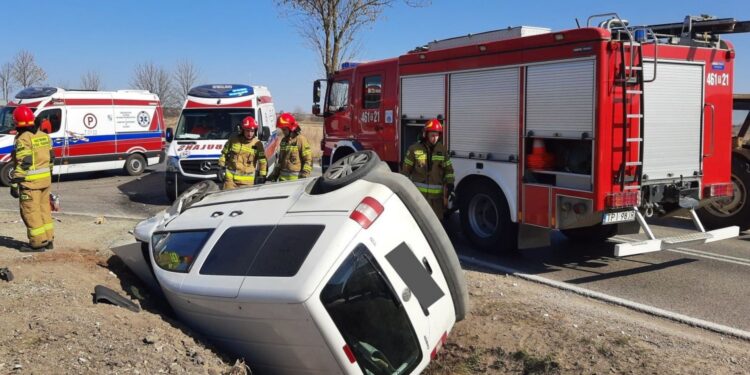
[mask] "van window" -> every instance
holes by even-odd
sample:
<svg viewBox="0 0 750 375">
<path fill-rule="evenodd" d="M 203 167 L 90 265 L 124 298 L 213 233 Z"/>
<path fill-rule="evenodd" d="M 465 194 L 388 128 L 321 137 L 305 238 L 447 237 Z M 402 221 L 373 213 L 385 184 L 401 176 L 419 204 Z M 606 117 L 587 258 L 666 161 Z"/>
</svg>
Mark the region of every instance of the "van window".
<svg viewBox="0 0 750 375">
<path fill-rule="evenodd" d="M 382 86 L 381 81 L 381 75 L 365 77 L 363 83 L 363 109 L 376 109 L 380 107 Z"/>
<path fill-rule="evenodd" d="M 51 129 L 50 133 L 55 133 L 59 131 L 61 127 L 61 116 L 62 112 L 61 109 L 51 109 L 49 110 L 45 110 L 38 115 L 35 119 L 35 124 L 41 127 L 45 120 L 49 122 L 48 123 Z M 42 130 L 46 130 L 43 127 Z"/>
<path fill-rule="evenodd" d="M 328 112 L 336 112 L 341 110 L 345 108 L 348 104 L 348 95 L 349 83 L 346 81 L 335 81 L 331 86 L 331 90 L 327 93 L 329 93 L 328 102 Z"/>
<path fill-rule="evenodd" d="M 363 373 L 368 374 L 401 374 L 410 372 L 420 363 L 422 356 L 417 337 L 405 310 L 389 281 L 385 278 L 382 270 L 365 245 L 360 244 L 342 264 L 321 292 L 321 301 L 345 341 L 354 354 Z"/>
<path fill-rule="evenodd" d="M 188 139 L 193 140 L 201 139 L 206 140 L 222 140 L 227 139 L 236 132 L 244 117 L 249 116 L 255 117 L 254 109 L 220 108 L 215 109 L 185 109 L 182 112 L 175 131 L 175 139 L 180 140 Z"/>
<path fill-rule="evenodd" d="M 323 225 L 280 225 L 278 226 L 248 226 L 234 227 L 226 230 L 219 239 L 201 268 L 200 273 L 206 275 L 241 276 L 276 277 L 293 277 L 298 271 L 325 228 Z"/>
<path fill-rule="evenodd" d="M 9 107 L 8 106 L 0 108 L 0 134 L 8 134 L 15 129 L 15 123 L 12 114 L 16 107 Z M 29 108 L 34 112 L 37 108 Z"/>
<path fill-rule="evenodd" d="M 196 230 L 194 231 L 187 231 L 160 233 L 155 233 L 151 240 L 153 254 L 156 264 L 161 268 L 168 271 L 185 273 L 189 272 L 191 266 L 213 230 Z"/>
<path fill-rule="evenodd" d="M 426 315 L 428 308 L 445 295 L 425 267 L 414 254 L 407 244 L 403 242 L 385 256 L 387 260 L 413 293 Z M 435 264 L 429 267 L 439 267 L 439 265 Z"/>
</svg>

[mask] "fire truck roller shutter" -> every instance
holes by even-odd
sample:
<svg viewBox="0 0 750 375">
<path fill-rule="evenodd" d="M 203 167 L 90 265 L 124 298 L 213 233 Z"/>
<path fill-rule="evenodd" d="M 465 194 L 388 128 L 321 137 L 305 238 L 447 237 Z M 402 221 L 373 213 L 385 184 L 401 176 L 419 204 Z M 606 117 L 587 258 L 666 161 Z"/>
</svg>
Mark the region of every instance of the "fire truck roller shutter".
<svg viewBox="0 0 750 375">
<path fill-rule="evenodd" d="M 427 119 L 445 115 L 444 95 L 445 91 L 445 75 L 431 75 L 429 76 L 420 76 L 406 77 L 402 78 L 401 87 L 401 115 L 414 120 L 421 117 Z"/>
</svg>

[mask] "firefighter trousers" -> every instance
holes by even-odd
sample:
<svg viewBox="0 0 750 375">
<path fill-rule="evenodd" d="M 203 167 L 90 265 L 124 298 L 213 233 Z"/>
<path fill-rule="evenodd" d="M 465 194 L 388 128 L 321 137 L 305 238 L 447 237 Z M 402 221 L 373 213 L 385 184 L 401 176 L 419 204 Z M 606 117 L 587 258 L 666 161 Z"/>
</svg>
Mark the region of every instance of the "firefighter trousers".
<svg viewBox="0 0 750 375">
<path fill-rule="evenodd" d="M 429 204 L 435 213 L 438 219 L 442 222 L 444 214 L 445 211 L 444 202 L 442 197 L 426 197 L 427 200 Z"/>
<path fill-rule="evenodd" d="M 50 187 L 39 189 L 28 189 L 21 187 L 20 196 L 20 214 L 26 226 L 30 246 L 34 248 L 42 247 L 54 239 L 54 227 L 51 214 L 50 197 Z"/>
<path fill-rule="evenodd" d="M 223 190 L 230 190 L 245 187 L 249 187 L 254 185 L 254 181 L 243 182 L 228 178 L 224 182 L 223 186 Z"/>
</svg>

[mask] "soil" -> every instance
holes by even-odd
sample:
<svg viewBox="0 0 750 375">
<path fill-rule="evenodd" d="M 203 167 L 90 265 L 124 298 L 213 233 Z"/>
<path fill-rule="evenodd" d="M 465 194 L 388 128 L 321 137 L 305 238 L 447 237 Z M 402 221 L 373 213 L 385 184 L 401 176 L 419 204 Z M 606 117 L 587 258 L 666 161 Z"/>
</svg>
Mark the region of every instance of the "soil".
<svg viewBox="0 0 750 375">
<path fill-rule="evenodd" d="M 109 249 L 133 240 L 130 231 L 137 222 L 129 220 L 58 214 L 56 249 L 43 253 L 22 253 L 17 250 L 25 239 L 25 230 L 16 212 L 0 212 L 0 267 L 9 267 L 16 278 L 10 282 L 0 281 L 0 374 L 147 374 L 170 373 L 211 374 L 248 374 L 252 365 L 222 354 L 197 334 L 176 320 L 166 304 L 150 295 L 147 289 Z M 509 276 L 471 268 L 465 274 L 470 290 L 472 309 L 466 320 L 456 324 L 444 348 L 427 370 L 426 374 L 608 374 L 612 373 L 653 374 L 675 373 L 694 374 L 750 374 L 750 343 L 590 299 Z M 95 285 L 107 286 L 141 306 L 138 313 L 110 304 L 92 302 Z"/>
</svg>

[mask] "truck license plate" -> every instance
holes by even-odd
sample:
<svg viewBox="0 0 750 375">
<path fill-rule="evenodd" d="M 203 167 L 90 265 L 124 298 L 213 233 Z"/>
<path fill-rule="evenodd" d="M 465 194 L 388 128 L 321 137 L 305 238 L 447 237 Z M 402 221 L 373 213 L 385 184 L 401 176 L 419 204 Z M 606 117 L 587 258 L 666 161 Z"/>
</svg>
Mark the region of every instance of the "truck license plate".
<svg viewBox="0 0 750 375">
<path fill-rule="evenodd" d="M 634 221 L 636 216 L 634 210 L 630 210 L 626 211 L 610 212 L 604 214 L 603 219 L 603 224 L 611 224 L 625 222 Z"/>
</svg>

